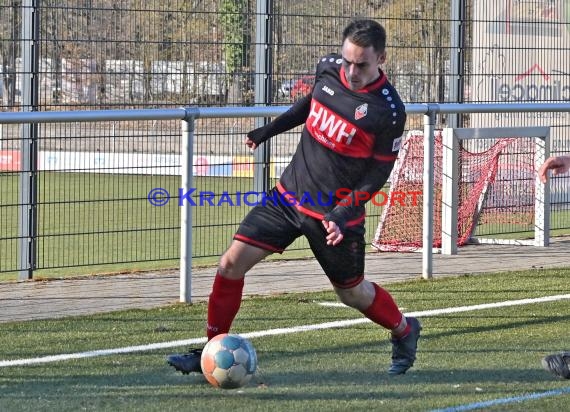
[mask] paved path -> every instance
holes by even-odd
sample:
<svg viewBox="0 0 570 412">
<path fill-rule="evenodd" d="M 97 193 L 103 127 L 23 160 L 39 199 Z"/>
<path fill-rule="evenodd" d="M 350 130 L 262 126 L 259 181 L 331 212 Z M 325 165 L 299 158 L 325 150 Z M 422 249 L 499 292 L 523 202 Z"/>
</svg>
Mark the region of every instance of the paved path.
<svg viewBox="0 0 570 412">
<path fill-rule="evenodd" d="M 148 308 L 177 303 L 179 299 L 179 272 L 157 272 L 144 274 L 90 277 L 64 280 L 0 283 L 0 322 L 31 320 L 97 313 L 130 308 Z M 542 268 L 567 267 L 570 275 L 570 238 L 554 238 L 549 248 L 480 245 L 461 247 L 457 256 L 434 255 L 434 278 L 464 274 Z M 266 295 L 288 292 L 317 291 L 330 289 L 330 284 L 313 258 L 304 260 L 261 262 L 246 276 L 245 295 Z M 367 278 L 381 284 L 421 278 L 422 253 L 369 253 L 367 257 Z M 204 301 L 208 296 L 215 269 L 194 269 L 192 280 L 192 298 L 194 302 Z"/>
</svg>

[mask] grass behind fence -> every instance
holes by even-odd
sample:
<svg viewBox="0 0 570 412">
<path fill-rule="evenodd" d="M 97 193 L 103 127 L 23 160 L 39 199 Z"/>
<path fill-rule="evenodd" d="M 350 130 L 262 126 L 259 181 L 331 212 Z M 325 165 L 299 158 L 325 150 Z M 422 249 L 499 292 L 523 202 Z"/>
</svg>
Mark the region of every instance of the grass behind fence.
<svg viewBox="0 0 570 412">
<path fill-rule="evenodd" d="M 570 381 L 557 380 L 541 368 L 540 360 L 544 355 L 568 348 L 568 331 L 570 327 L 570 300 L 557 301 L 421 317 L 423 328 L 416 365 L 405 376 L 389 377 L 386 372 L 391 357 L 387 331 L 369 322 L 348 327 L 260 337 L 251 340 L 258 352 L 259 371 L 248 386 L 239 390 L 218 390 L 208 385 L 200 375 L 181 375 L 165 364 L 164 355 L 188 349 L 180 347 L 22 366 L 0 368 L 0 410 L 36 411 L 41 410 L 73 411 L 80 410 L 160 411 L 173 410 L 211 411 L 220 410 L 258 411 L 345 411 L 349 410 L 424 411 L 473 403 L 564 390 L 554 396 L 482 408 L 489 411 L 566 411 L 570 397 Z M 203 337 L 206 303 L 190 305 L 179 304 L 151 310 L 134 310 L 81 317 L 2 324 L 0 337 L 0 360 L 18 359 L 198 338 Z M 420 280 L 386 285 L 405 312 L 419 311 L 567 294 L 569 269 L 475 275 L 428 281 Z M 318 302 L 336 301 L 333 292 L 286 294 L 271 297 L 245 299 L 232 332 L 242 333 L 349 319 L 361 319 L 361 315 L 350 308 L 320 306 Z"/>
<path fill-rule="evenodd" d="M 120 175 L 112 174 L 39 172 L 38 177 L 38 213 L 39 229 L 36 276 L 46 278 L 97 273 L 170 269 L 179 267 L 180 240 L 180 213 L 178 191 L 181 182 L 179 176 Z M 229 194 L 244 193 L 252 190 L 252 179 L 245 177 L 195 177 L 193 185 L 196 189 L 193 200 L 199 206 L 193 207 L 193 265 L 215 265 L 219 255 L 225 250 L 242 219 L 251 207 L 242 203 L 238 206 L 235 194 L 231 196 L 233 206 L 221 201 L 221 206 L 213 206 L 196 196 L 201 192 L 215 192 L 214 205 L 221 200 L 220 195 L 225 192 Z M 0 173 L 0 280 L 15 280 L 18 266 L 18 202 L 19 178 L 17 173 Z M 301 237 L 282 255 L 273 255 L 273 259 L 311 256 L 307 242 Z M 382 208 L 368 203 L 367 240 L 371 242 L 377 227 Z M 160 207 L 150 205 L 147 196 L 153 188 L 164 188 L 172 197 L 167 205 Z M 534 234 L 522 225 L 518 228 L 512 225 L 512 233 L 488 237 L 511 238 L 532 238 Z M 558 222 L 559 227 L 570 227 L 570 211 L 552 211 L 552 221 Z M 479 225 L 477 233 L 497 233 L 502 227 L 492 224 Z M 567 234 L 569 229 L 562 229 L 552 234 Z"/>
<path fill-rule="evenodd" d="M 181 182 L 179 176 L 160 176 L 41 172 L 38 176 L 38 228 L 37 277 L 53 277 L 91 273 L 178 268 L 180 249 L 180 213 L 178 192 Z M 252 191 L 252 178 L 195 177 L 193 199 L 197 206 L 192 208 L 194 265 L 213 264 L 228 245 L 239 224 L 251 207 L 243 203 L 239 206 L 235 193 Z M 1 229 L 0 280 L 15 279 L 14 273 L 1 273 L 18 268 L 18 194 L 19 186 L 17 174 L 0 174 L 0 215 Z M 149 203 L 148 192 L 155 188 L 164 188 L 172 197 L 166 206 L 154 206 Z M 298 239 L 284 256 L 291 257 L 310 256 L 310 251 L 305 239 Z M 374 234 L 381 208 L 371 205 L 368 210 L 368 235 L 370 239 Z M 215 192 L 214 207 L 197 195 L 201 192 Z M 223 192 L 230 194 L 231 203 L 219 201 Z"/>
</svg>

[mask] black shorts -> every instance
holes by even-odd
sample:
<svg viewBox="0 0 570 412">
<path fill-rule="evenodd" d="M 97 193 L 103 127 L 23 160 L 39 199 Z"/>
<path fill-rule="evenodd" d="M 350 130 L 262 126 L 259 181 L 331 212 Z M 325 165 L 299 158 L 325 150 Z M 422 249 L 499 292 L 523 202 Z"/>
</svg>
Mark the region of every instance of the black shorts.
<svg viewBox="0 0 570 412">
<path fill-rule="evenodd" d="M 365 234 L 364 222 L 358 225 L 349 227 L 345 230 L 343 240 L 337 246 L 330 246 L 325 243 L 327 234 L 320 220 L 301 213 L 293 206 L 280 202 L 267 201 L 264 205 L 258 204 L 248 213 L 240 225 L 233 239 L 273 252 L 282 253 L 295 239 L 301 236 L 306 237 L 315 257 L 332 283 L 337 287 L 346 288 L 354 287 L 362 281 L 364 272 L 365 244 L 364 234 Z"/>
</svg>

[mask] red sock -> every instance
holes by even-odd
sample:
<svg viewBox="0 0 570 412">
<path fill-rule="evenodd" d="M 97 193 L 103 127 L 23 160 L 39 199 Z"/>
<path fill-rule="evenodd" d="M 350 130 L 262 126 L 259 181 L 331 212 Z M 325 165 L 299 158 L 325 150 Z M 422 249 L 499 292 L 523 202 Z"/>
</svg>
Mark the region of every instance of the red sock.
<svg viewBox="0 0 570 412">
<path fill-rule="evenodd" d="M 398 308 L 391 295 L 385 290 L 373 282 L 373 284 L 376 292 L 375 297 L 371 305 L 367 309 L 362 312 L 367 318 L 380 325 L 390 330 L 396 329 L 401 323 L 404 317 Z M 398 336 L 406 336 L 410 329 L 409 324 Z"/>
<path fill-rule="evenodd" d="M 212 291 L 209 297 L 208 305 L 207 326 L 207 336 L 209 340 L 219 334 L 228 333 L 232 323 L 240 307 L 244 282 L 244 278 L 236 280 L 224 278 L 217 272 L 213 284 Z"/>
</svg>

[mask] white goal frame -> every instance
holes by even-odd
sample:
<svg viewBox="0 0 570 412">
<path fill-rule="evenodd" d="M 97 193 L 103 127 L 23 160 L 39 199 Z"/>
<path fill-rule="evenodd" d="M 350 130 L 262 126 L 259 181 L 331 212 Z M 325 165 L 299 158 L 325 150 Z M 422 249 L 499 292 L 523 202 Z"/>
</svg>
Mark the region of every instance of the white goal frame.
<svg viewBox="0 0 570 412">
<path fill-rule="evenodd" d="M 457 244 L 458 234 L 457 220 L 458 210 L 458 196 L 459 168 L 458 159 L 460 140 L 476 139 L 517 138 L 535 138 L 535 169 L 539 168 L 550 155 L 550 127 L 503 127 L 501 128 L 444 128 L 442 136 L 443 149 L 442 156 L 442 237 L 441 254 L 456 255 L 458 250 Z M 531 240 L 493 239 L 470 237 L 469 243 L 492 244 L 524 245 L 545 247 L 549 245 L 550 227 L 550 193 L 549 184 L 543 185 L 535 174 L 534 238 Z"/>
</svg>

